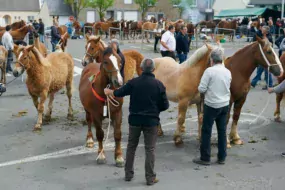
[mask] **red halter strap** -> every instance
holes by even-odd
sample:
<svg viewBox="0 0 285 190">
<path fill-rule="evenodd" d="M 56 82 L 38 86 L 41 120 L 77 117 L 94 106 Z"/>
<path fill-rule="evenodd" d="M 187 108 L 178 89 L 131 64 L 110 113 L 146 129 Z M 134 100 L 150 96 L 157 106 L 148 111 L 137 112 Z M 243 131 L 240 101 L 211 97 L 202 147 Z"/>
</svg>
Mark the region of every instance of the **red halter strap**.
<svg viewBox="0 0 285 190">
<path fill-rule="evenodd" d="M 91 87 L 92 91 L 95 97 L 99 100 L 103 102 L 107 101 L 99 95 L 95 90 L 92 85 Z M 96 74 L 94 80 L 93 79 L 92 84 L 96 81 L 97 77 L 100 73 L 100 72 Z"/>
</svg>

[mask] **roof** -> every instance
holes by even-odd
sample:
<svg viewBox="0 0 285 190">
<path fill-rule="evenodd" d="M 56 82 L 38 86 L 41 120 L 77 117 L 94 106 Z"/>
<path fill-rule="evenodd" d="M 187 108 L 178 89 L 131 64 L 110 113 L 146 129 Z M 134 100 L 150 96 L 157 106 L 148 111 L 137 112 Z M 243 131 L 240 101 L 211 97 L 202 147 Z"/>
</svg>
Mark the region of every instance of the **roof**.
<svg viewBox="0 0 285 190">
<path fill-rule="evenodd" d="M 265 12 L 267 8 L 248 8 L 244 9 L 233 9 L 221 10 L 218 15 L 214 16 L 217 17 L 228 17 L 245 16 L 257 16 L 261 15 Z"/>
<path fill-rule="evenodd" d="M 24 11 L 39 12 L 40 10 L 39 0 L 0 0 L 0 11 Z"/>
<path fill-rule="evenodd" d="M 73 13 L 70 5 L 64 3 L 64 0 L 46 0 L 49 12 L 49 15 L 52 16 L 68 16 L 73 15 Z"/>
<path fill-rule="evenodd" d="M 248 4 L 255 5 L 277 5 L 275 4 L 279 5 L 277 4 L 282 4 L 282 0 L 250 0 L 250 3 Z"/>
</svg>

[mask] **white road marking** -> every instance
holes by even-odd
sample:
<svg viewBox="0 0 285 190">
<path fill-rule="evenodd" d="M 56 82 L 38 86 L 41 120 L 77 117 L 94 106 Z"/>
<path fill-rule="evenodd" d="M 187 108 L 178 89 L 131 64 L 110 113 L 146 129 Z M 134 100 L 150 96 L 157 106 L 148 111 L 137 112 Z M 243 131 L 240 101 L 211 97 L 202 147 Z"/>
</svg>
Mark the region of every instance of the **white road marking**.
<svg viewBox="0 0 285 190">
<path fill-rule="evenodd" d="M 76 58 L 72 58 L 76 61 L 81 62 L 83 60 Z"/>
<path fill-rule="evenodd" d="M 9 73 L 6 73 L 6 76 L 10 76 L 8 77 L 13 76 Z"/>
<path fill-rule="evenodd" d="M 0 163 L 0 168 L 3 167 L 19 164 L 29 163 L 32 162 L 45 160 L 49 159 L 66 157 L 85 154 L 90 153 L 96 153 L 96 152 L 98 148 L 97 143 L 96 143 L 92 149 L 86 148 L 85 145 L 67 149 L 54 152 L 35 156 L 29 157 L 22 159 L 11 161 Z M 263 116 L 260 116 L 260 119 L 264 120 L 263 123 L 249 129 L 251 130 L 256 128 L 260 128 L 269 124 L 270 122 L 271 121 Z M 114 142 L 110 142 L 103 146 L 105 151 L 110 151 L 114 149 Z M 166 141 L 157 143 L 157 145 L 160 145 L 173 143 L 173 140 L 169 141 Z M 249 113 L 241 113 L 241 115 L 249 116 L 253 117 L 257 117 L 257 115 Z M 239 122 L 250 122 L 253 120 L 251 119 L 240 119 Z M 175 122 L 167 123 L 162 125 L 162 127 L 164 127 L 170 125 L 176 124 L 176 120 Z M 185 137 L 192 135 L 197 135 L 197 133 L 192 131 L 191 133 L 187 133 L 186 132 Z M 193 121 L 197 121 L 197 117 L 192 117 L 194 118 L 188 118 L 185 120 Z M 122 142 L 122 149 L 126 149 L 127 145 L 126 143 Z M 183 142 L 188 142 L 192 140 L 193 139 L 184 139 Z M 168 131 L 172 131 L 174 129 L 163 129 L 164 132 Z M 249 130 L 239 130 L 239 132 L 244 132 L 249 131 Z M 144 144 L 140 144 L 137 146 L 141 147 L 144 147 Z"/>
<path fill-rule="evenodd" d="M 81 75 L 83 69 L 79 67 L 75 66 L 74 67 L 74 76 Z"/>
</svg>

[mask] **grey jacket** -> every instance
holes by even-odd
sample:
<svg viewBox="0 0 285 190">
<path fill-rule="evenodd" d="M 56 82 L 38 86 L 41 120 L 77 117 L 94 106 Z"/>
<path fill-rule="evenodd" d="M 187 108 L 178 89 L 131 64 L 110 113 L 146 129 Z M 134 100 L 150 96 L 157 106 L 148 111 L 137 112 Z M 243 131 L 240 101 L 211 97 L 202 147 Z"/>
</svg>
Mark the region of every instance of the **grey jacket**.
<svg viewBox="0 0 285 190">
<path fill-rule="evenodd" d="M 277 93 L 283 93 L 285 90 L 285 80 L 283 81 L 278 85 L 273 88 L 274 92 Z"/>
</svg>

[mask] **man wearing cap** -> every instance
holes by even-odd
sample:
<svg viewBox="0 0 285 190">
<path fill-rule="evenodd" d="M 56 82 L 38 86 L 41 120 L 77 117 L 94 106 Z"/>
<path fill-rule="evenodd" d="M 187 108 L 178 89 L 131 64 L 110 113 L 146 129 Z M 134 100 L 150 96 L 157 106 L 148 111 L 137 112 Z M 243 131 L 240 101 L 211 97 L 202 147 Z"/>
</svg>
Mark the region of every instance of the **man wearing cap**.
<svg viewBox="0 0 285 190">
<path fill-rule="evenodd" d="M 125 62 L 125 58 L 119 47 L 119 41 L 116 39 L 112 39 L 110 42 L 111 47 L 113 47 L 118 51 L 116 51 L 118 55 L 119 55 L 121 59 L 121 63 L 122 65 L 120 71 L 121 75 L 123 78 L 124 80 L 124 70 Z"/>
<path fill-rule="evenodd" d="M 155 147 L 157 136 L 157 127 L 160 122 L 159 114 L 163 111 L 168 110 L 169 104 L 166 94 L 165 86 L 158 80 L 155 77 L 153 73 L 154 69 L 154 61 L 151 59 L 146 59 L 141 62 L 141 67 L 143 71 L 142 75 L 129 81 L 122 87 L 114 91 L 109 89 L 105 89 L 104 91 L 107 96 L 123 97 L 129 95 L 130 95 L 130 103 L 129 110 L 130 114 L 128 119 L 129 125 L 129 134 L 126 157 L 125 172 L 125 181 L 131 181 L 134 176 L 134 162 L 135 152 L 138 145 L 141 133 L 142 131 L 144 135 L 145 153 L 146 157 L 145 162 L 145 176 L 147 185 L 152 185 L 158 182 L 158 180 L 154 171 L 155 155 L 154 156 Z"/>
</svg>

